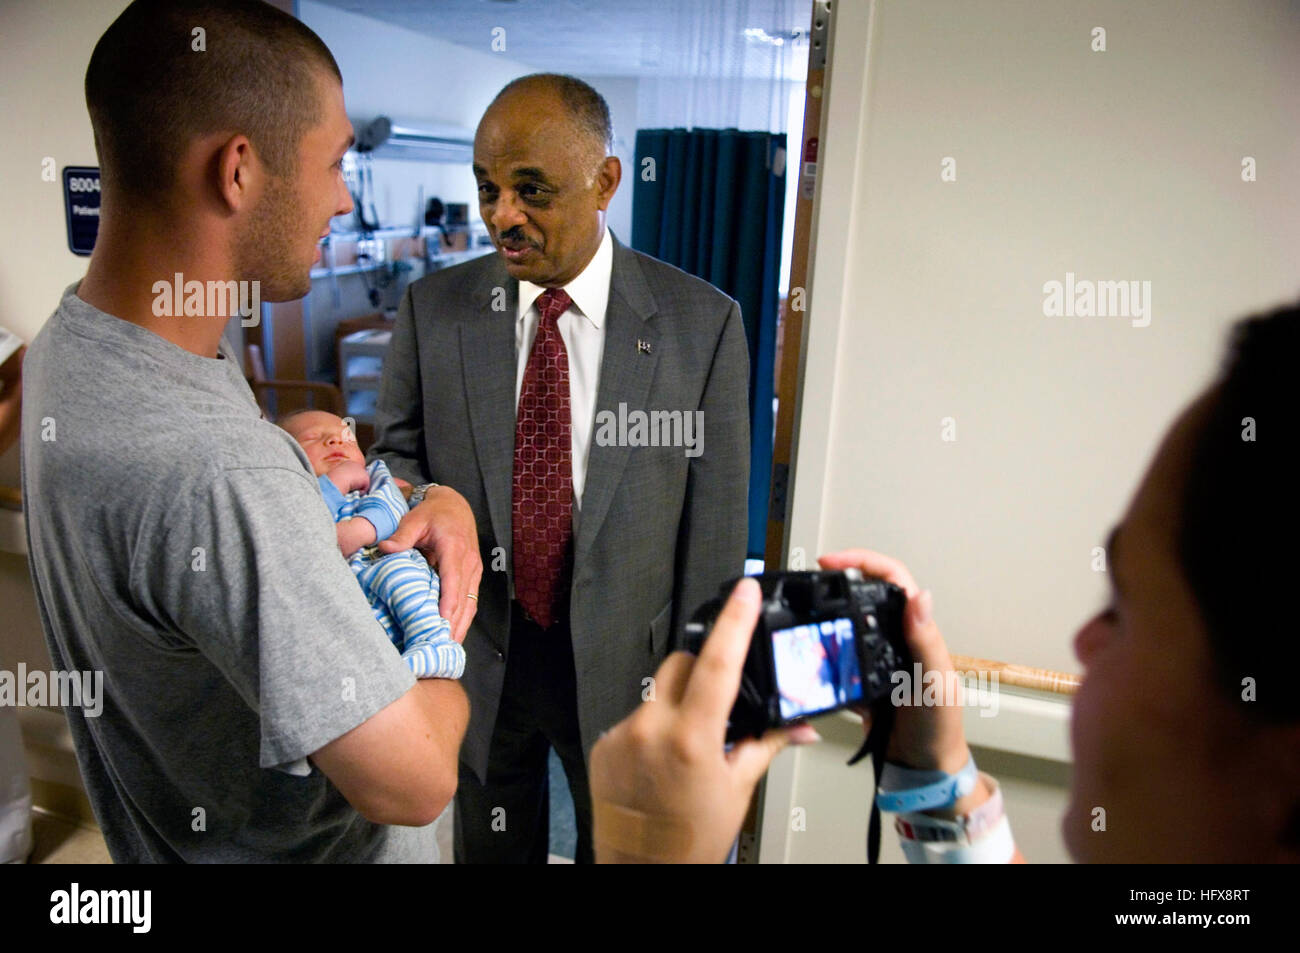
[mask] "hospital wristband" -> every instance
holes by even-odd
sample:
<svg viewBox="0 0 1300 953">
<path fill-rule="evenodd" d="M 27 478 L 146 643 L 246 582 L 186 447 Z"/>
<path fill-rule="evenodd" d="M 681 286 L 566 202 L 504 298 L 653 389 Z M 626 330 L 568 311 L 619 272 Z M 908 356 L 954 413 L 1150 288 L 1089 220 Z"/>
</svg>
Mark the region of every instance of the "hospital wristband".
<svg viewBox="0 0 1300 953">
<path fill-rule="evenodd" d="M 904 840 L 972 844 L 992 831 L 1004 815 L 1004 804 L 1001 791 L 995 779 L 981 771 L 979 775 L 991 792 L 991 797 L 968 813 L 951 818 L 944 818 L 915 813 L 901 814 L 895 819 L 895 829 Z"/>
<path fill-rule="evenodd" d="M 968 756 L 966 764 L 955 774 L 948 774 L 942 771 L 909 769 L 887 761 L 882 771 L 875 803 L 882 812 L 914 812 L 939 809 L 950 806 L 972 791 L 978 782 L 978 773 L 972 756 Z"/>
<path fill-rule="evenodd" d="M 1008 819 L 1004 813 L 991 832 L 970 844 L 950 842 L 929 842 L 903 839 L 900 845 L 909 864 L 1006 864 L 1011 862 L 1015 854 L 1015 846 Z"/>
</svg>

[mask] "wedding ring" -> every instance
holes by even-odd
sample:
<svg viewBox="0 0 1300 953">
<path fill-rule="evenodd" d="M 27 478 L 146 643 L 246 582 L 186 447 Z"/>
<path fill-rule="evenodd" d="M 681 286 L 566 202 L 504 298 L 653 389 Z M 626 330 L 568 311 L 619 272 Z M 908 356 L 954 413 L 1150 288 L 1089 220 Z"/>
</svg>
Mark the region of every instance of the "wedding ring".
<svg viewBox="0 0 1300 953">
<path fill-rule="evenodd" d="M 470 593 L 472 594 L 467 594 L 467 597 L 476 601 L 478 601 L 478 597 L 479 598 L 477 594 L 474 594 Z"/>
</svg>

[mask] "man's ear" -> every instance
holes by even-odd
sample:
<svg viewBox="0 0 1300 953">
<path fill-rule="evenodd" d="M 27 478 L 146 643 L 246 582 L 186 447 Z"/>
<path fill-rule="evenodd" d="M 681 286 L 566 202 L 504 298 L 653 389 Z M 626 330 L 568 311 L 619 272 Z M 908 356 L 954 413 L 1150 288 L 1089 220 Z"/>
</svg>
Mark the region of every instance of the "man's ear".
<svg viewBox="0 0 1300 953">
<path fill-rule="evenodd" d="M 222 199 L 232 211 L 239 211 L 250 199 L 256 175 L 260 167 L 251 143 L 246 135 L 236 135 L 227 140 L 220 148 L 217 157 L 218 191 Z"/>
<path fill-rule="evenodd" d="M 598 208 L 605 212 L 621 181 L 621 162 L 617 156 L 606 156 L 597 174 L 598 200 Z"/>
</svg>

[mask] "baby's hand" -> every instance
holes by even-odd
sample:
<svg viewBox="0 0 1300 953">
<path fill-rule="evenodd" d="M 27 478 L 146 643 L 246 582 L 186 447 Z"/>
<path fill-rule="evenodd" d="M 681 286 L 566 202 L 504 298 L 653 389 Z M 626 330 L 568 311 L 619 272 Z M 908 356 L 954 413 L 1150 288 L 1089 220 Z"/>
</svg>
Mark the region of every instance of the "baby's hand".
<svg viewBox="0 0 1300 953">
<path fill-rule="evenodd" d="M 355 491 L 368 491 L 370 483 L 369 473 L 363 464 L 350 460 L 346 460 L 336 465 L 327 472 L 326 476 L 341 493 L 345 494 Z"/>
<path fill-rule="evenodd" d="M 336 532 L 337 540 L 340 550 L 344 556 L 349 558 L 363 546 L 374 544 L 377 538 L 377 532 L 375 526 L 367 519 L 363 517 L 355 517 L 336 523 Z"/>
</svg>

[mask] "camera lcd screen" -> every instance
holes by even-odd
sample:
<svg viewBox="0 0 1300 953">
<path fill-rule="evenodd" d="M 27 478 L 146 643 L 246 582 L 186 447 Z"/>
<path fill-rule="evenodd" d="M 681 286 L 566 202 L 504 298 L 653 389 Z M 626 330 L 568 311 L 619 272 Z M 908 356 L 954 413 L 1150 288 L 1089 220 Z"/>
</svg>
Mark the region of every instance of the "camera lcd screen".
<svg viewBox="0 0 1300 953">
<path fill-rule="evenodd" d="M 773 631 L 771 637 L 781 716 L 787 720 L 834 709 L 863 698 L 862 681 L 851 619 L 842 617 Z"/>
</svg>

